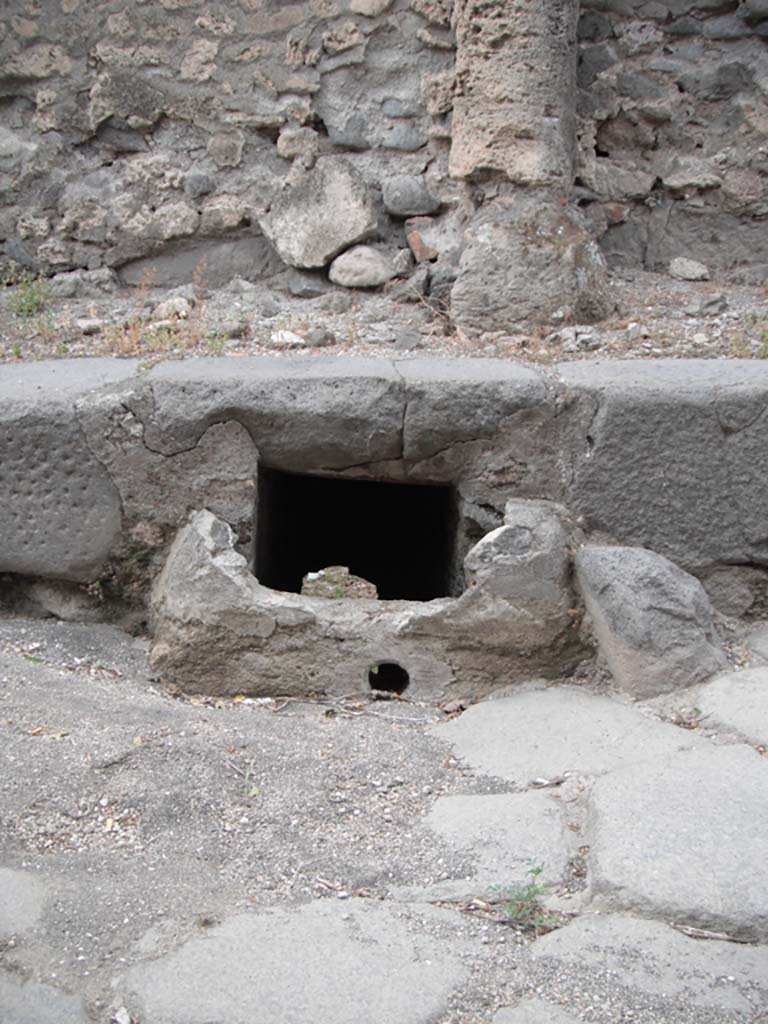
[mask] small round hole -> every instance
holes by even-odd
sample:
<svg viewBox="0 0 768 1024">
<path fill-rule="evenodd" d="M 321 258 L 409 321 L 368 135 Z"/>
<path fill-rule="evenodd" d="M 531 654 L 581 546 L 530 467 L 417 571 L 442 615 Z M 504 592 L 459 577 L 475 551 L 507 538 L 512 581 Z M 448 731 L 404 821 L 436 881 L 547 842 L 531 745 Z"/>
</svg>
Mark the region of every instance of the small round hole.
<svg viewBox="0 0 768 1024">
<path fill-rule="evenodd" d="M 368 678 L 371 689 L 401 694 L 405 692 L 410 682 L 409 674 L 402 666 L 395 662 L 385 661 L 375 664 L 369 671 Z"/>
</svg>

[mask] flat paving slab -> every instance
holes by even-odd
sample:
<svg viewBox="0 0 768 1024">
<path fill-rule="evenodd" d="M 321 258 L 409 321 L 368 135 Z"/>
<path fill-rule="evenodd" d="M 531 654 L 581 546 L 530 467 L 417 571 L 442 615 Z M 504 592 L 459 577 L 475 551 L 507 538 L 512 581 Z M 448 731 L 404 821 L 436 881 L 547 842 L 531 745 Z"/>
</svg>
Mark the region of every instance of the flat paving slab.
<svg viewBox="0 0 768 1024">
<path fill-rule="evenodd" d="M 474 705 L 458 718 L 434 728 L 434 734 L 452 744 L 458 756 L 475 769 L 525 787 L 538 778 L 551 780 L 569 772 L 598 775 L 633 763 L 653 761 L 680 750 L 697 747 L 706 741 L 678 727 L 655 721 L 628 705 L 569 686 L 559 686 L 543 690 L 534 690 Z"/>
<path fill-rule="evenodd" d="M 492 1024 L 577 1024 L 578 1018 L 560 1007 L 536 997 L 531 997 L 523 1000 L 516 1007 L 504 1007 L 494 1015 Z"/>
<path fill-rule="evenodd" d="M 557 884 L 562 880 L 572 851 L 559 803 L 548 791 L 516 794 L 451 795 L 439 798 L 426 818 L 426 824 L 452 848 L 470 858 L 473 866 L 471 877 L 442 881 L 430 889 L 431 898 L 494 897 L 493 889 L 524 884 L 532 867 L 543 868 L 538 880 L 545 884 Z"/>
<path fill-rule="evenodd" d="M 714 1008 L 746 1014 L 758 1011 L 768 1005 L 768 949 L 724 941 L 694 939 L 663 923 L 619 915 L 584 915 L 566 927 L 550 933 L 537 940 L 531 951 L 532 959 L 558 961 L 561 965 L 598 970 L 610 976 L 614 985 L 680 1001 L 691 1007 Z M 752 1020 L 750 1015 L 738 1019 Z"/>
<path fill-rule="evenodd" d="M 359 1024 L 360 1020 L 396 1021 L 400 1024 L 429 1024 L 446 1010 L 450 993 L 462 983 L 466 970 L 456 952 L 430 934 L 418 934 L 401 912 L 362 899 L 339 902 L 326 900 L 292 909 L 281 909 L 235 916 L 156 961 L 133 968 L 125 978 L 126 1005 L 139 1019 L 156 1024 Z"/>
<path fill-rule="evenodd" d="M 86 1024 L 87 1020 L 80 996 L 65 993 L 51 986 L 23 980 L 17 976 L 0 971 L 0 1019 L 3 1024 Z"/>
<path fill-rule="evenodd" d="M 749 747 L 740 745 L 684 751 L 662 760 L 632 765 L 597 780 L 592 789 L 588 834 L 591 889 L 594 905 L 721 932 L 753 941 L 768 941 L 768 788 L 768 761 Z"/>
<path fill-rule="evenodd" d="M 768 744 L 768 667 L 757 667 L 721 675 L 699 689 L 696 703 L 701 713 L 702 722 L 705 727 L 719 726 L 735 733 L 748 742 L 755 744 Z"/>
<path fill-rule="evenodd" d="M 0 868 L 0 942 L 5 941 L 15 936 L 21 936 L 34 927 L 41 915 L 45 901 L 45 886 L 41 880 L 28 872 L 4 868 Z"/>
</svg>

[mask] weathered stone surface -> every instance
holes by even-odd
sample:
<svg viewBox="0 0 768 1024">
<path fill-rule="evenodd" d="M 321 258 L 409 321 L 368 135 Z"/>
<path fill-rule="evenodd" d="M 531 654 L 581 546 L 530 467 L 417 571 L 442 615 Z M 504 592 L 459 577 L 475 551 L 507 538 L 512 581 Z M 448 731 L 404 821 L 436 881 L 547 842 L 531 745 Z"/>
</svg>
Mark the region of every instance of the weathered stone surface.
<svg viewBox="0 0 768 1024">
<path fill-rule="evenodd" d="M 465 559 L 465 574 L 468 585 L 482 584 L 491 592 L 525 609 L 535 620 L 550 621 L 556 634 L 562 631 L 564 619 L 572 603 L 569 581 L 570 560 L 566 533 L 557 507 L 545 502 L 512 500 L 506 504 L 504 519 L 505 525 L 489 533 L 476 544 Z"/>
<path fill-rule="evenodd" d="M 94 580 L 119 536 L 121 527 L 121 510 L 118 492 L 90 449 L 75 416 L 75 401 L 86 392 L 124 379 L 135 372 L 136 361 L 92 360 L 62 361 L 5 367 L 0 385 L 0 530 L 4 538 L 0 561 L 0 570 L 79 581 Z"/>
<path fill-rule="evenodd" d="M 587 546 L 580 548 L 575 560 L 577 581 L 590 616 L 594 635 L 619 688 L 637 697 L 650 697 L 699 682 L 728 666 L 715 632 L 709 600 L 700 582 L 664 557 L 642 548 Z"/>
<path fill-rule="evenodd" d="M 193 447 L 208 427 L 224 418 L 236 419 L 248 430 L 265 462 L 286 469 L 327 469 L 398 457 L 401 451 L 403 394 L 402 381 L 390 363 L 377 360 L 306 357 L 289 360 L 267 357 L 241 360 L 213 359 L 204 362 L 169 363 L 153 369 L 149 374 L 154 398 L 154 414 L 145 424 L 145 440 L 153 450 L 171 454 Z"/>
<path fill-rule="evenodd" d="M 763 511 L 768 503 L 768 445 L 766 441 L 768 397 L 768 368 L 753 360 L 667 360 L 647 361 L 562 364 L 558 369 L 573 415 L 560 419 L 570 481 L 564 503 L 584 520 L 585 529 L 609 535 L 622 543 L 650 547 L 690 570 L 717 562 L 762 565 L 768 561 L 768 535 Z"/>
<path fill-rule="evenodd" d="M 494 1015 L 492 1024 L 576 1024 L 577 1017 L 556 1005 L 535 997 L 523 999 L 516 1007 L 505 1007 L 501 1009 Z"/>
<path fill-rule="evenodd" d="M 490 5 L 479 0 L 461 0 L 455 5 L 457 90 L 454 102 L 453 133 L 450 160 L 451 175 L 466 178 L 480 171 L 497 170 L 516 183 L 526 185 L 559 184 L 570 185 L 574 143 L 577 5 L 569 0 L 556 0 L 523 6 L 510 0 Z"/>
<path fill-rule="evenodd" d="M 377 287 L 392 279 L 396 274 L 392 259 L 382 252 L 369 246 L 358 245 L 336 257 L 329 268 L 329 277 L 333 283 L 350 288 L 362 288 Z"/>
<path fill-rule="evenodd" d="M 427 1024 L 446 1012 L 450 995 L 464 980 L 467 971 L 458 955 L 433 935 L 419 933 L 417 925 L 383 905 L 364 900 L 334 901 L 325 900 L 298 907 L 235 916 L 157 961 L 134 966 L 125 977 L 126 1005 L 144 1019 L 173 1024 L 202 1024 L 225 1018 L 229 1024 L 275 1024 L 276 1020 L 300 1019 L 305 1024 L 357 1024 L 362 1019 L 399 1021 L 403 1024 Z"/>
<path fill-rule="evenodd" d="M 576 921 L 537 940 L 530 951 L 534 961 L 554 961 L 563 970 L 610 972 L 613 984 L 654 996 L 672 999 L 687 1008 L 715 1008 L 740 1014 L 748 1013 L 768 997 L 768 949 L 714 940 L 703 941 L 688 937 L 663 923 L 614 914 L 580 916 Z"/>
<path fill-rule="evenodd" d="M 0 941 L 5 942 L 14 937 L 20 937 L 34 927 L 42 912 L 46 898 L 45 887 L 42 881 L 29 872 L 0 867 Z"/>
<path fill-rule="evenodd" d="M 526 787 L 534 779 L 554 779 L 568 772 L 598 775 L 629 764 L 652 762 L 682 749 L 698 747 L 706 742 L 690 732 L 649 719 L 631 707 L 611 699 L 590 694 L 573 687 L 559 686 L 544 690 L 539 689 L 475 705 L 458 718 L 435 728 L 436 734 L 451 743 L 459 756 L 477 770 Z"/>
<path fill-rule="evenodd" d="M 141 523 L 178 528 L 196 506 L 203 505 L 247 537 L 256 495 L 255 479 L 258 469 L 258 451 L 246 428 L 233 418 L 207 427 L 192 446 L 166 456 L 145 445 L 143 421 L 151 407 L 148 390 L 144 384 L 130 382 L 116 389 L 102 389 L 98 394 L 86 396 L 78 402 L 78 418 L 91 450 L 107 470 L 119 493 L 123 512 L 134 532 Z"/>
<path fill-rule="evenodd" d="M 597 780 L 592 788 L 589 835 L 590 853 L 590 885 L 594 905 L 606 909 L 627 911 L 763 942 L 768 938 L 768 864 L 764 855 L 768 842 L 768 823 L 764 811 L 768 797 L 768 771 L 763 757 L 746 746 L 715 746 L 681 752 L 666 758 L 626 767 Z"/>
<path fill-rule="evenodd" d="M 398 361 L 395 365 L 404 380 L 408 396 L 404 425 L 404 458 L 416 460 L 431 458 L 451 445 L 474 440 L 492 438 L 508 424 L 548 405 L 548 397 L 542 376 L 525 366 L 482 359 L 448 360 L 420 359 Z"/>
<path fill-rule="evenodd" d="M 768 746 L 768 668 L 760 667 L 724 674 L 699 688 L 695 702 L 707 727 L 719 727 L 737 734 L 751 744 Z"/>
<path fill-rule="evenodd" d="M 391 215 L 399 217 L 407 217 L 433 214 L 440 206 L 440 202 L 429 191 L 425 180 L 422 176 L 404 175 L 396 175 L 385 179 L 382 185 L 382 197 L 385 208 Z"/>
<path fill-rule="evenodd" d="M 277 250 L 284 262 L 291 266 L 302 268 L 318 268 L 327 265 L 342 250 L 370 236 L 376 230 L 377 220 L 372 199 L 362 176 L 343 157 L 322 157 L 313 169 L 287 182 L 268 210 L 259 220 L 260 226 Z"/>
<path fill-rule="evenodd" d="M 530 792 L 517 794 L 459 795 L 440 797 L 426 818 L 424 823 L 461 855 L 471 858 L 473 865 L 472 877 L 439 881 L 429 888 L 429 898 L 460 898 L 478 896 L 487 899 L 499 898 L 493 889 L 526 884 L 531 865 L 543 866 L 539 881 L 545 884 L 561 883 L 572 850 L 559 805 L 547 792 Z"/>
<path fill-rule="evenodd" d="M 692 281 L 699 281 L 708 280 L 710 275 L 706 266 L 699 262 L 683 257 L 677 257 L 671 261 L 669 269 L 671 276 L 681 280 Z"/>
<path fill-rule="evenodd" d="M 371 666 L 393 661 L 406 671 L 409 693 L 427 699 L 481 695 L 496 687 L 500 679 L 524 679 L 534 664 L 543 672 L 558 671 L 574 662 L 577 652 L 567 636 L 553 642 L 551 630 L 509 601 L 487 592 L 482 582 L 455 600 L 446 597 L 425 602 L 397 600 L 382 603 L 363 599 L 332 601 L 269 589 L 257 582 L 243 556 L 234 551 L 234 536 L 228 525 L 202 510 L 179 532 L 152 592 L 152 663 L 165 680 L 188 692 L 270 695 L 369 691 Z"/>
<path fill-rule="evenodd" d="M 584 322 L 605 316 L 610 306 L 603 258 L 576 211 L 560 205 L 556 199 L 527 195 L 491 203 L 484 207 L 467 228 L 467 242 L 460 261 L 458 277 L 451 291 L 451 314 L 460 326 L 478 331 L 509 330 L 516 324 L 531 320 L 548 322 L 555 312 Z"/>
<path fill-rule="evenodd" d="M 75 995 L 69 995 L 48 985 L 38 984 L 31 981 L 24 982 L 14 973 L 0 972 L 0 1006 L 3 1012 L 3 1024 L 87 1024 L 87 1019 L 80 997 Z"/>
<path fill-rule="evenodd" d="M 137 286 L 149 279 L 154 287 L 169 287 L 188 284 L 198 273 L 208 287 L 224 287 L 234 278 L 258 279 L 267 278 L 284 268 L 269 241 L 259 234 L 253 237 L 202 240 L 164 246 L 160 253 L 127 262 L 120 266 L 119 277 L 126 285 Z"/>
</svg>

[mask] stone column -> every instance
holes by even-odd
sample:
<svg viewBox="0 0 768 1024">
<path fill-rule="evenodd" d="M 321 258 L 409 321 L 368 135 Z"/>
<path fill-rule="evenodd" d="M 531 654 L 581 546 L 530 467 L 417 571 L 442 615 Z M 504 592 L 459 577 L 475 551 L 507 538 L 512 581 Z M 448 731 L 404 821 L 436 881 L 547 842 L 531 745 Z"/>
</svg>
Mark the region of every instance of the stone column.
<svg viewBox="0 0 768 1024">
<path fill-rule="evenodd" d="M 575 143 L 576 47 L 578 0 L 455 0 L 454 21 L 457 40 L 457 93 L 454 106 L 450 174 L 463 179 L 482 171 L 500 171 L 513 183 L 525 186 L 571 186 Z"/>
</svg>

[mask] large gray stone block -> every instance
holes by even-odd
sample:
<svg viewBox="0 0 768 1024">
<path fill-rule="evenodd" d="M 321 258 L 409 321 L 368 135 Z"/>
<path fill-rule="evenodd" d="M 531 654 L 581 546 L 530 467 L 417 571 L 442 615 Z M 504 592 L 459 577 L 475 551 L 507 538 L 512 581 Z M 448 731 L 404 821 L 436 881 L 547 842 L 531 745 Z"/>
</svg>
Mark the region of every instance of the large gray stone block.
<svg viewBox="0 0 768 1024">
<path fill-rule="evenodd" d="M 44 883 L 29 872 L 0 868 L 0 942 L 4 942 L 14 936 L 21 936 L 32 928 L 40 918 L 44 905 L 46 896 Z"/>
<path fill-rule="evenodd" d="M 768 802 L 768 766 L 764 758 L 747 746 L 711 746 L 621 769 L 597 780 L 592 789 L 588 840 L 590 847 L 590 887 L 594 904 L 602 909 L 624 911 L 764 942 L 768 939 L 768 820 L 764 812 Z"/>
<path fill-rule="evenodd" d="M 715 633 L 709 600 L 700 582 L 664 557 L 641 548 L 586 545 L 577 553 L 575 561 L 577 581 L 590 616 L 595 637 L 619 688 L 637 697 L 650 697 L 697 683 L 726 667 L 727 660 Z"/>
<path fill-rule="evenodd" d="M 0 382 L 0 532 L 4 538 L 0 555 L 0 571 L 80 581 L 94 580 L 120 535 L 121 509 L 118 492 L 87 443 L 76 416 L 75 402 L 87 392 L 128 378 L 136 371 L 136 361 L 97 360 L 66 361 L 4 367 Z"/>
<path fill-rule="evenodd" d="M 569 484 L 566 505 L 584 518 L 587 530 L 604 532 L 622 543 L 647 546 L 693 570 L 716 562 L 768 564 L 768 416 L 768 366 L 757 360 L 639 360 L 593 363 L 570 363 L 557 367 L 567 397 L 573 401 L 571 415 L 562 416 L 562 447 Z"/>
</svg>

